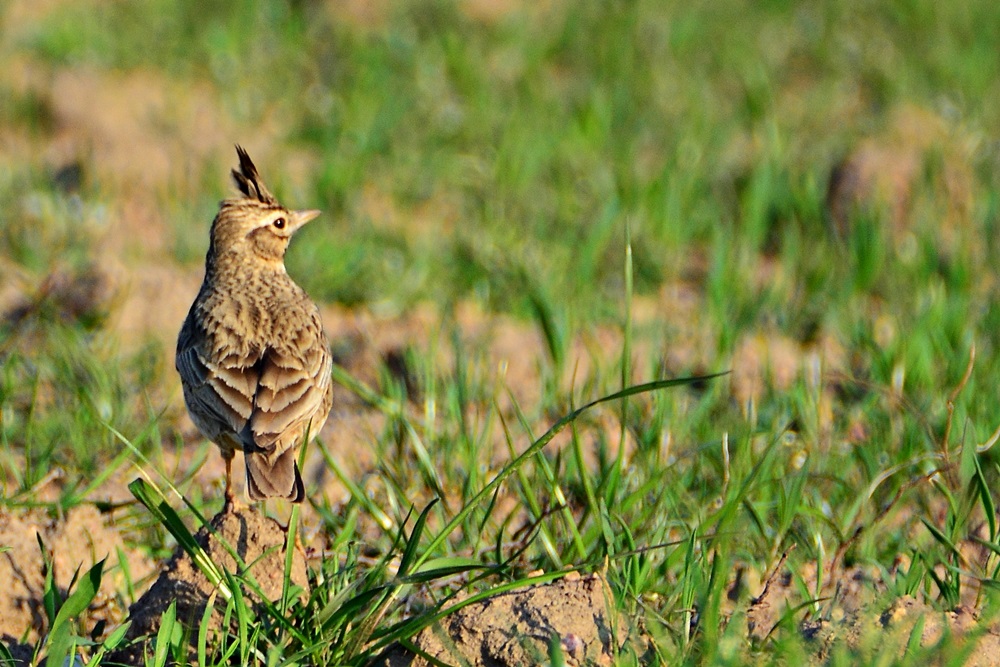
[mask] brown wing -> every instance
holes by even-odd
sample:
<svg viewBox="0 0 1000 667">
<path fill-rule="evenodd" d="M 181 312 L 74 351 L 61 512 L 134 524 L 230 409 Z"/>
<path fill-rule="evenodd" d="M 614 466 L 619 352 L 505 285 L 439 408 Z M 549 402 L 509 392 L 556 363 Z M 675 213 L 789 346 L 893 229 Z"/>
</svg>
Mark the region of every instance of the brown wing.
<svg viewBox="0 0 1000 667">
<path fill-rule="evenodd" d="M 332 397 L 331 368 L 332 363 L 317 313 L 307 319 L 304 327 L 293 331 L 280 347 L 272 348 L 266 352 L 260 365 L 260 374 L 253 412 L 245 434 L 254 440 L 245 457 L 249 495 L 254 500 L 277 496 L 301 503 L 304 497 L 304 486 L 296 463 L 297 447 L 307 434 L 311 437 L 317 434 L 327 419 Z"/>
<path fill-rule="evenodd" d="M 254 446 L 273 460 L 298 444 L 308 429 L 309 435 L 315 435 L 325 422 L 329 408 L 326 398 L 331 382 L 331 360 L 317 313 L 306 320 L 303 327 L 293 332 L 283 344 L 266 350 L 259 366 L 260 373 L 250 426 Z"/>
<path fill-rule="evenodd" d="M 175 362 L 181 378 L 186 402 L 193 420 L 206 437 L 218 443 L 219 435 L 226 433 L 236 435 L 242 432 L 253 411 L 253 400 L 257 390 L 259 376 L 258 357 L 238 354 L 224 347 L 219 350 L 214 337 L 209 335 L 189 316 L 180 332 Z"/>
</svg>

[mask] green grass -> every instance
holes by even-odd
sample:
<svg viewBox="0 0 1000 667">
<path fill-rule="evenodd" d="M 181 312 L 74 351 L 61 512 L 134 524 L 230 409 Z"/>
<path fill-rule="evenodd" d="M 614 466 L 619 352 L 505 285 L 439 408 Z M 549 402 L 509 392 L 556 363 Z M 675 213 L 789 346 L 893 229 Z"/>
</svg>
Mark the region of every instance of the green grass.
<svg viewBox="0 0 1000 667">
<path fill-rule="evenodd" d="M 648 654 L 620 658 L 645 664 L 794 663 L 817 650 L 794 629 L 800 620 L 821 620 L 830 608 L 803 571 L 864 564 L 885 572 L 880 604 L 904 594 L 921 595 L 944 610 L 966 600 L 967 574 L 987 582 L 980 602 L 990 617 L 1000 549 L 994 509 L 1000 459 L 994 449 L 977 452 L 1000 422 L 1000 319 L 995 280 L 1000 192 L 995 145 L 1000 129 L 1000 23 L 992 3 L 744 3 L 581 2 L 516 8 L 495 22 L 477 20 L 452 1 L 390 3 L 380 19 L 343 20 L 329 2 L 241 3 L 206 9 L 201 2 L 74 3 L 4 27 L 0 57 L 50 72 L 143 73 L 209 92 L 221 115 L 247 133 L 225 141 L 275 147 L 261 170 L 281 198 L 326 212 L 291 245 L 289 270 L 317 300 L 394 313 L 429 302 L 441 313 L 438 329 L 406 346 L 412 388 L 385 369 L 374 388 L 338 374 L 387 424 L 374 438 L 375 465 L 366 486 L 345 477 L 351 496 L 344 505 L 316 498 L 331 545 L 312 599 L 292 609 L 255 611 L 237 600 L 231 614 L 268 614 L 265 632 L 231 649 L 311 664 L 359 663 L 376 648 L 411 635 L 458 591 L 525 583 L 529 571 L 606 568 L 617 605 L 654 639 Z M 223 196 L 227 164 L 201 163 L 155 192 L 107 177 L 84 150 L 81 186 L 62 185 L 44 148 L 65 128 L 45 87 L 0 78 L 0 125 L 30 148 L 0 156 L 0 277 L 5 285 L 31 286 L 23 313 L 0 324 L 0 459 L 7 507 L 37 505 L 36 486 L 57 465 L 68 473 L 57 509 L 87 501 L 89 491 L 136 458 L 116 432 L 147 456 L 178 446 L 169 397 L 163 389 L 170 352 L 154 344 L 123 354 L 101 308 L 76 307 L 72 290 L 46 290 L 44 280 L 58 272 L 78 283 L 96 263 L 121 201 L 143 198 L 163 211 L 168 261 L 197 272 L 214 203 Z M 867 137 L 898 147 L 900 117 L 916 108 L 938 120 L 921 126 L 904 232 L 893 231 L 892 209 L 877 204 L 854 211 L 845 234 L 835 233 L 825 198 L 831 170 Z M 805 369 L 786 383 L 771 374 L 751 404 L 737 399 L 731 378 L 637 395 L 581 413 L 544 453 L 517 459 L 547 428 L 584 403 L 651 379 L 746 370 L 745 342 L 757 335 L 794 345 Z M 536 404 L 516 404 L 482 344 L 467 339 L 456 322 L 459 305 L 468 300 L 534 328 L 542 342 Z M 738 568 L 765 577 L 785 552 L 805 604 L 764 642 L 749 641 L 743 615 L 756 589 L 726 598 Z M 829 664 L 895 663 L 895 647 L 869 641 L 862 650 L 834 644 Z M 616 347 L 595 352 L 589 370 L 569 382 L 581 354 L 572 344 L 603 329 L 615 330 Z M 177 536 L 138 506 L 131 509 L 157 553 Z M 283 158 L 305 154 L 313 160 L 304 180 L 283 173 Z M 62 655 L 71 645 L 67 618 L 42 651 Z M 908 659 L 952 660 L 948 641 L 941 648 L 914 648 Z M 971 563 L 962 551 L 973 533 L 993 555 Z M 149 141 L 185 144 L 180 120 Z M 666 309 L 677 289 L 694 296 L 691 310 Z M 411 619 L 398 602 L 405 591 L 423 604 Z M 180 640 L 165 627 L 161 644 L 180 654 Z M 632 443 L 626 459 L 614 445 L 624 435 Z M 376 566 L 360 556 L 361 544 L 379 555 Z M 204 514 L 215 499 L 188 498 Z"/>
</svg>

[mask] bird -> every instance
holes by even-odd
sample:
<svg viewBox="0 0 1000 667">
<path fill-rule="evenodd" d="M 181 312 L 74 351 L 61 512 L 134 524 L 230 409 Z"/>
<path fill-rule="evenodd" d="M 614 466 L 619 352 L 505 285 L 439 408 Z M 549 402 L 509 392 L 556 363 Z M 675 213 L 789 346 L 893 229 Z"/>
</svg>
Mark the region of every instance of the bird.
<svg viewBox="0 0 1000 667">
<path fill-rule="evenodd" d="M 299 447 L 323 428 L 333 403 L 332 362 L 318 307 L 286 271 L 284 256 L 293 235 L 321 212 L 317 210 L 291 210 L 280 204 L 266 187 L 248 153 L 237 144 L 238 166 L 231 171 L 240 195 L 223 200 L 212 223 L 203 282 L 181 328 L 175 358 L 187 410 L 202 435 L 220 448 L 226 466 L 225 507 L 233 506 L 232 461 L 238 449 L 244 453 L 248 496 L 255 501 L 274 497 L 300 504 L 306 495 L 296 456 Z"/>
</svg>

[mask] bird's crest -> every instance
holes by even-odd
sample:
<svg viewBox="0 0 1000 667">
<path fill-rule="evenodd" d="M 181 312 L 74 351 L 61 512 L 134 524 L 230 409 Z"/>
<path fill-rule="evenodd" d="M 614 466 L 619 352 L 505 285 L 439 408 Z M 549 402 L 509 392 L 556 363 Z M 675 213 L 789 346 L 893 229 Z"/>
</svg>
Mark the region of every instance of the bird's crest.
<svg viewBox="0 0 1000 667">
<path fill-rule="evenodd" d="M 273 204 L 277 203 L 275 198 L 268 190 L 260 177 L 254 164 L 246 151 L 240 146 L 236 144 L 236 150 L 240 161 L 239 170 L 232 169 L 232 175 L 238 188 L 247 198 L 254 199 L 266 204 Z"/>
</svg>

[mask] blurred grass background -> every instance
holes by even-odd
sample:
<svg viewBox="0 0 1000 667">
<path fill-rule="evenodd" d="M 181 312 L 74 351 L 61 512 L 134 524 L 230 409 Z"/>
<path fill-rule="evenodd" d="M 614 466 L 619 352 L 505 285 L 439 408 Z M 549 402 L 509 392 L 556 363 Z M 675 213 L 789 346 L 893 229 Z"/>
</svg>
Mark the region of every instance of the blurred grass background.
<svg viewBox="0 0 1000 667">
<path fill-rule="evenodd" d="M 307 156 L 295 175 L 272 166 L 272 178 L 290 196 L 324 208 L 328 224 L 312 228 L 291 255 L 312 294 L 353 305 L 385 300 L 403 307 L 423 298 L 443 303 L 470 295 L 502 310 L 524 308 L 522 279 L 584 314 L 607 315 L 600 305 L 621 296 L 622 226 L 632 224 L 636 291 L 648 294 L 701 268 L 711 289 L 726 291 L 725 316 L 751 308 L 760 295 L 735 286 L 769 254 L 781 257 L 794 284 L 809 276 L 819 284 L 797 296 L 796 306 L 808 305 L 827 284 L 808 261 L 829 239 L 823 204 L 830 172 L 866 137 L 888 135 L 900 113 L 925 114 L 910 130 L 930 153 L 909 186 L 921 195 L 934 170 L 960 152 L 972 222 L 983 226 L 990 219 L 995 159 L 990 133 L 997 119 L 997 25 L 988 2 L 945 8 L 932 3 L 767 3 L 513 3 L 246 3 L 212 9 L 188 2 L 83 3 L 6 12 L 4 54 L 10 63 L 2 111 L 9 133 L 37 138 L 57 131 L 69 102 L 48 99 L 43 80 L 67 71 L 134 79 L 138 95 L 161 96 L 175 126 L 140 117 L 157 133 L 146 141 L 202 143 L 168 169 L 156 200 L 180 260 L 197 264 L 227 156 L 215 147 L 236 141 L 274 147 L 278 166 L 292 150 Z M 917 231 L 945 223 L 941 214 L 960 204 L 928 192 L 931 206 L 908 215 Z M 87 174 L 93 194 L 115 192 L 100 174 Z M 132 145 L 131 169 L 142 169 L 144 145 Z M 198 115 L 224 119 L 222 127 L 199 127 Z M 54 92 L 86 97 L 90 91 L 62 86 Z M 7 198 L 24 189 L 24 181 L 7 183 Z M 37 155 L 13 173 L 44 166 Z M 99 146 L 74 146 L 78 160 Z M 124 112 L 94 108 L 89 113 L 114 117 Z M 183 98 L 193 89 L 201 105 Z"/>
<path fill-rule="evenodd" d="M 840 544 L 858 560 L 889 564 L 898 553 L 922 553 L 936 542 L 915 536 L 910 515 L 895 530 L 854 541 L 853 528 L 873 525 L 896 495 L 960 447 L 985 442 L 1000 418 L 996 258 L 1000 154 L 1000 13 L 993 2 L 591 2 L 443 1 L 369 2 L 5 2 L 0 12 L 0 303 L 5 311 L 0 399 L 8 489 L 30 490 L 54 462 L 86 476 L 114 458 L 118 448 L 107 423 L 149 448 L 178 438 L 179 398 L 170 369 L 171 340 L 199 281 L 209 223 L 223 195 L 234 142 L 246 146 L 281 201 L 325 211 L 291 246 L 288 270 L 318 301 L 399 318 L 430 303 L 444 322 L 458 319 L 469 301 L 492 316 L 509 315 L 545 339 L 540 401 L 524 407 L 530 422 L 566 409 L 580 333 L 635 328 L 636 370 L 621 367 L 629 336 L 589 347 L 596 361 L 576 386 L 612 391 L 623 376 L 681 375 L 732 368 L 734 376 L 700 392 L 652 399 L 624 419 L 638 450 L 630 495 L 616 486 L 611 439 L 594 423 L 599 490 L 635 532 L 627 539 L 661 543 L 682 526 L 751 524 L 725 553 L 763 572 L 790 542 L 819 562 Z M 453 338 L 457 370 L 437 371 L 429 335 L 416 334 L 407 357 L 425 394 L 447 397 L 428 438 L 442 478 L 466 501 L 479 486 L 480 434 L 466 421 L 466 402 L 490 404 L 500 380 L 476 365 L 480 352 Z M 387 429 L 375 447 L 400 499 L 428 494 L 426 482 L 393 457 L 395 438 Z M 722 432 L 734 432 L 734 465 L 762 484 L 715 506 L 732 474 L 718 447 Z M 943 442 L 949 398 L 976 346 L 975 369 L 955 405 L 953 441 Z M 658 564 L 657 577 L 628 580 L 637 598 L 666 584 L 683 554 Z M 591 551 L 540 550 L 540 563 L 598 557 L 614 547 L 603 542 Z M 926 586 L 951 602 L 959 593 L 927 575 Z M 762 442 L 781 438 L 788 458 L 775 462 Z M 650 502 L 647 493 L 669 467 L 671 486 Z M 921 495 L 911 504 L 940 524 L 933 502 Z M 975 517 L 952 506 L 954 535 Z M 986 452 L 982 475 L 996 482 L 995 454 Z M 689 587 L 662 597 L 693 603 Z M 955 555 L 944 547 L 923 572 Z M 967 461 L 954 491 L 973 479 Z"/>
</svg>

